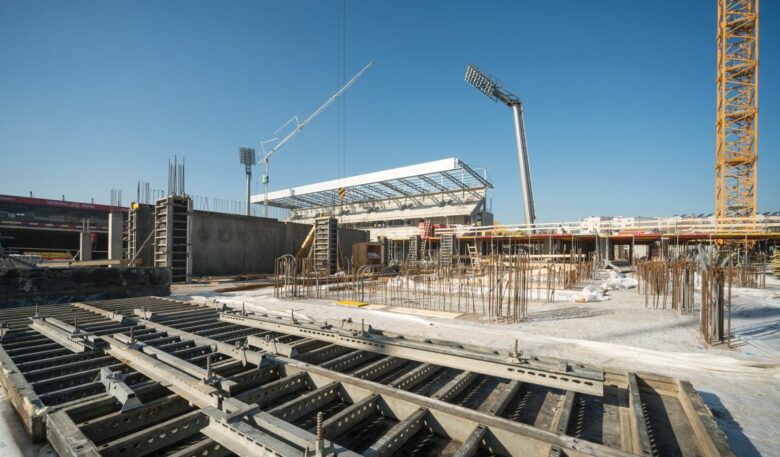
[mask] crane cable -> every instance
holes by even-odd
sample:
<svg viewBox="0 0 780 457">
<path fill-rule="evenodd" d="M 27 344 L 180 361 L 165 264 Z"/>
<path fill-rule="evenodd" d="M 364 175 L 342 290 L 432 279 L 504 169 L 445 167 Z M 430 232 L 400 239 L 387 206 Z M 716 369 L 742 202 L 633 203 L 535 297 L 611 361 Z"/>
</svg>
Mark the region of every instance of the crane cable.
<svg viewBox="0 0 780 457">
<path fill-rule="evenodd" d="M 346 0 L 337 0 L 337 71 L 338 87 L 343 86 L 346 81 L 346 67 L 345 60 L 346 48 L 345 44 L 346 40 Z M 337 144 L 337 174 L 339 178 L 344 178 L 346 174 L 346 101 L 344 95 L 338 99 Z"/>
</svg>

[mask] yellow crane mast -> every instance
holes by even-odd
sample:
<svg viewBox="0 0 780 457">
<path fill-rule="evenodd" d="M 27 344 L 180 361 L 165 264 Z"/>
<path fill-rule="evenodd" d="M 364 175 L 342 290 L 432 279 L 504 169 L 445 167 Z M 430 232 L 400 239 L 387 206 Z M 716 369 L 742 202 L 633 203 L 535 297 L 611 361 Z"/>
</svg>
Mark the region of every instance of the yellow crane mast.
<svg viewBox="0 0 780 457">
<path fill-rule="evenodd" d="M 729 218 L 746 218 L 745 221 L 755 221 L 756 213 L 757 181 L 758 83 L 758 0 L 718 0 L 718 30 L 717 39 L 718 51 L 716 143 L 716 204 L 715 214 L 717 223 L 726 223 Z"/>
</svg>

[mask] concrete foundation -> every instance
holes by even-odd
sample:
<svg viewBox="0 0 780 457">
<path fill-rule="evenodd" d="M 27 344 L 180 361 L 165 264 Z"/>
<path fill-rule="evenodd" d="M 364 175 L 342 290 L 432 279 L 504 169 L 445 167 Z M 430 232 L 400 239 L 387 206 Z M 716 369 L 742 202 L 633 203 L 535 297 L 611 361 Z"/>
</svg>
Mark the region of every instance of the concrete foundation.
<svg viewBox="0 0 780 457">
<path fill-rule="evenodd" d="M 38 304 L 69 303 L 78 301 L 151 295 L 164 296 L 170 295 L 170 273 L 168 269 L 162 268 L 102 267 L 95 268 L 87 267 L 65 268 L 9 269 L 0 276 L 0 307 L 27 306 Z"/>
</svg>

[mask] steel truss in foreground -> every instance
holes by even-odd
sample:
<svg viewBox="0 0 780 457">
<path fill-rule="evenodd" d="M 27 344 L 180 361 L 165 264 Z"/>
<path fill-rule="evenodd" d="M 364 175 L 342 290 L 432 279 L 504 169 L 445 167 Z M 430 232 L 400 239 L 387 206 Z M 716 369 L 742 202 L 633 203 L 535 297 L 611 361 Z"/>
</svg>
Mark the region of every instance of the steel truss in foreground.
<svg viewBox="0 0 780 457">
<path fill-rule="evenodd" d="M 60 456 L 228 456 L 303 456 L 326 455 L 357 456 L 446 455 L 463 456 L 587 456 L 678 455 L 733 456 L 708 409 L 688 382 L 651 374 L 622 373 L 560 360 L 531 357 L 516 350 L 508 354 L 444 341 L 422 340 L 389 334 L 349 321 L 316 324 L 224 310 L 152 297 L 147 297 L 25 309 L 0 310 L 5 330 L 0 344 L 1 380 L 30 435 L 37 440 L 47 439 Z"/>
</svg>

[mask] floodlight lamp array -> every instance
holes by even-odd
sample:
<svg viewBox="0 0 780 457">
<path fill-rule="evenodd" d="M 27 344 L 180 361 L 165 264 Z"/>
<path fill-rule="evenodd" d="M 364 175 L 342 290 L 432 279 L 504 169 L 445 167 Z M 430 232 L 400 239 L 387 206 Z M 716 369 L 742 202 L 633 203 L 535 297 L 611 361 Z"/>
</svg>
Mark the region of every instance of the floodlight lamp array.
<svg viewBox="0 0 780 457">
<path fill-rule="evenodd" d="M 475 88 L 496 101 L 498 101 L 496 97 L 496 90 L 497 84 L 481 71 L 472 65 L 468 65 L 466 69 L 465 80 Z"/>
<path fill-rule="evenodd" d="M 253 166 L 256 162 L 256 153 L 254 148 L 240 147 L 239 149 L 240 163 L 248 167 Z"/>
<path fill-rule="evenodd" d="M 466 69 L 465 78 L 467 82 L 478 90 L 497 102 L 499 101 L 510 107 L 520 104 L 520 100 L 515 96 L 504 89 L 500 83 L 478 68 L 473 65 L 468 65 Z"/>
</svg>

